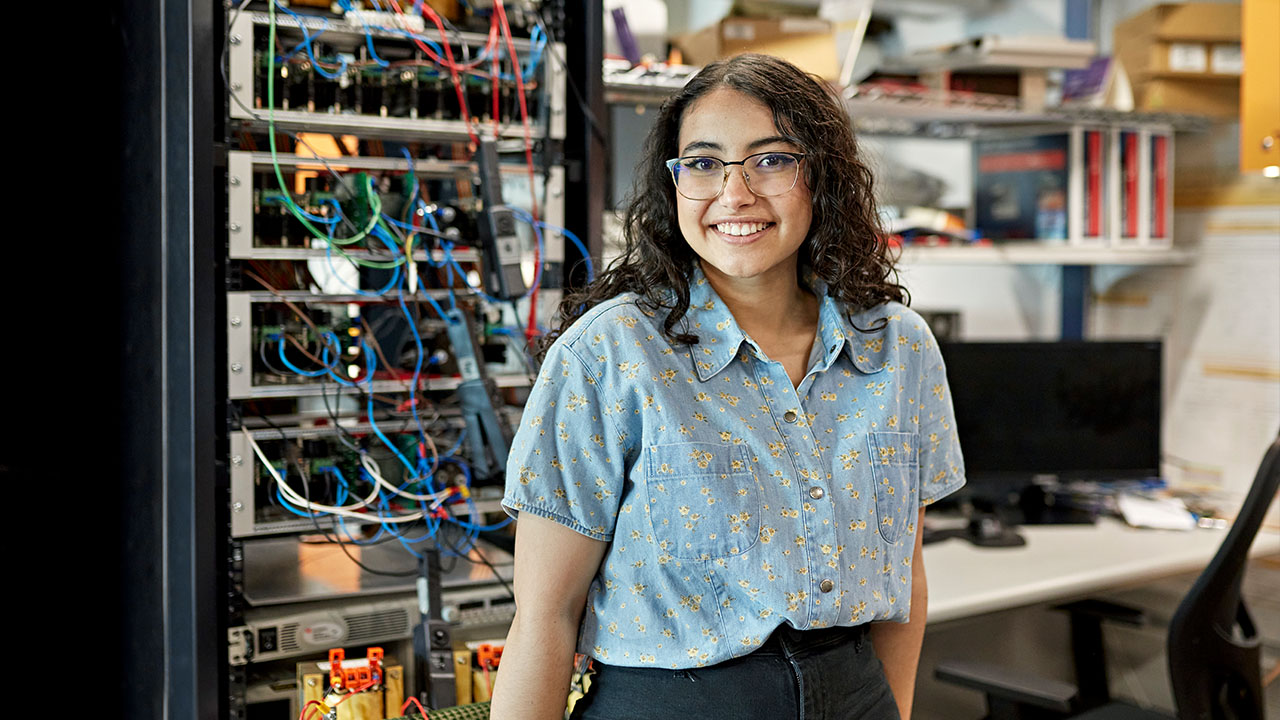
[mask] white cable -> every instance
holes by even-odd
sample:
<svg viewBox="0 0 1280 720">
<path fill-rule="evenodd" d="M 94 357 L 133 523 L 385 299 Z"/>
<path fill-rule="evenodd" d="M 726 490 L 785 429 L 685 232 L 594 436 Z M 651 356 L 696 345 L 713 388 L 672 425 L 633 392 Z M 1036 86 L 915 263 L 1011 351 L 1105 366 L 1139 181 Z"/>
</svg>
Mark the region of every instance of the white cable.
<svg viewBox="0 0 1280 720">
<path fill-rule="evenodd" d="M 386 480 L 380 473 L 380 469 L 373 458 L 366 453 L 361 455 L 361 463 L 368 474 L 375 480 L 376 484 L 384 487 L 399 496 L 417 501 L 434 501 L 432 508 L 438 507 L 441 502 L 452 494 L 451 490 L 447 489 L 433 493 L 420 495 L 401 490 Z"/>
<path fill-rule="evenodd" d="M 355 504 L 338 507 L 310 502 L 290 487 L 279 474 L 246 428 L 244 434 L 255 453 L 276 482 L 282 493 L 289 501 L 309 512 L 320 512 L 343 516 L 369 522 L 375 518 L 365 513 L 354 512 L 353 510 L 367 507 L 378 498 L 378 488 L 376 483 L 369 497 Z M 421 519 L 425 516 L 422 510 L 404 515 L 383 515 L 379 512 L 376 517 L 382 522 L 399 523 Z"/>
</svg>

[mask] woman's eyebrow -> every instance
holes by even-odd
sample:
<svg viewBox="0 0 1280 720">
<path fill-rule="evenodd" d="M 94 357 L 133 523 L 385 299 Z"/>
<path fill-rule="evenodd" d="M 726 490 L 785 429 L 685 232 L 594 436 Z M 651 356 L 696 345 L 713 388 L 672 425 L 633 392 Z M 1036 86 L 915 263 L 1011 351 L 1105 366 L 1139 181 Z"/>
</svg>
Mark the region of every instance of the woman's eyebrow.
<svg viewBox="0 0 1280 720">
<path fill-rule="evenodd" d="M 687 145 L 681 152 L 682 156 L 687 155 L 691 152 L 697 150 L 707 150 L 724 151 L 723 147 L 717 143 L 709 141 L 694 141 Z"/>
<path fill-rule="evenodd" d="M 792 140 L 784 136 L 776 135 L 759 139 L 752 142 L 747 145 L 747 149 L 752 150 L 768 145 L 779 143 L 790 144 L 795 144 Z"/>
<path fill-rule="evenodd" d="M 725 148 L 718 143 L 711 141 L 700 140 L 689 143 L 681 152 L 681 156 L 686 156 L 695 151 L 702 150 L 709 150 L 723 152 Z M 780 135 L 776 135 L 757 139 L 747 144 L 746 149 L 753 150 L 766 146 L 779 143 L 788 144 L 795 144 L 791 139 Z"/>
</svg>

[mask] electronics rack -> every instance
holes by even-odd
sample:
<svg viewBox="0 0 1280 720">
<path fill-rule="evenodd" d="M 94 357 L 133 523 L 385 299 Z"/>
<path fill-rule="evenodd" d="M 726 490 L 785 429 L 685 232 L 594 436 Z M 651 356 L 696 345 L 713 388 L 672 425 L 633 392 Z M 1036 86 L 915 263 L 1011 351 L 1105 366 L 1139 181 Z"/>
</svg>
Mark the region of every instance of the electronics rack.
<svg viewBox="0 0 1280 720">
<path fill-rule="evenodd" d="M 262 685 L 301 653 L 255 652 L 259 620 L 265 613 L 308 615 L 316 600 L 275 609 L 256 608 L 242 590 L 256 557 L 245 544 L 306 534 L 309 542 L 328 532 L 361 542 L 385 529 L 376 511 L 361 517 L 309 516 L 300 506 L 351 504 L 367 457 L 390 483 L 413 495 L 450 493 L 432 512 L 480 524 L 501 520 L 500 479 L 493 457 L 503 445 L 466 437 L 486 424 L 474 411 L 487 397 L 498 424 L 513 425 L 532 375 L 518 345 L 533 302 L 526 293 L 497 292 L 494 260 L 502 260 L 508 285 L 517 260 L 527 288 L 537 239 L 527 214 L 542 221 L 535 319 L 546 326 L 559 301 L 564 249 L 565 78 L 563 66 L 543 54 L 564 55 L 537 13 L 564 17 L 555 0 L 509 2 L 510 44 L 521 62 L 510 62 L 506 33 L 486 34 L 380 12 L 277 5 L 255 2 L 226 7 L 226 61 L 225 384 L 229 406 L 227 454 L 231 595 L 227 613 L 230 717 L 246 718 L 247 703 L 264 696 Z M 490 621 L 506 612 L 506 590 L 493 585 L 468 588 L 457 622 Z M 347 598 L 320 600 L 330 614 L 370 603 L 359 591 Z M 443 458 L 425 483 L 423 439 Z M 414 503 L 383 493 L 384 514 L 411 510 Z M 502 162 L 485 164 L 484 143 L 491 139 Z M 449 73 L 444 52 L 475 72 Z M 284 483 L 306 496 L 302 503 L 280 490 Z M 416 452 L 417 473 L 398 461 Z M 398 657 L 413 678 L 415 658 Z M 524 114 L 520 110 L 518 76 L 524 80 Z M 404 639 L 405 628 L 397 626 L 387 639 Z"/>
</svg>

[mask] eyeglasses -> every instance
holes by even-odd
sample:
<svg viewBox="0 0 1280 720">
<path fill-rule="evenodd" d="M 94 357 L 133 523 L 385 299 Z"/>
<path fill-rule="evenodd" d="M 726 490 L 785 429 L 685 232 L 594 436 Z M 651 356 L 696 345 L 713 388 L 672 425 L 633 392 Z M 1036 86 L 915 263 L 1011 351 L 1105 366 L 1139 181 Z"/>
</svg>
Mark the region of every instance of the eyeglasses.
<svg viewBox="0 0 1280 720">
<path fill-rule="evenodd" d="M 763 197 L 771 197 L 785 194 L 793 188 L 797 181 L 800 162 L 806 154 L 773 151 L 754 154 L 739 161 L 726 161 L 706 156 L 689 156 L 667 160 L 666 164 L 671 174 L 677 190 L 683 196 L 692 200 L 709 200 L 719 196 L 727 183 L 730 166 L 740 165 L 748 188 L 753 194 Z"/>
</svg>

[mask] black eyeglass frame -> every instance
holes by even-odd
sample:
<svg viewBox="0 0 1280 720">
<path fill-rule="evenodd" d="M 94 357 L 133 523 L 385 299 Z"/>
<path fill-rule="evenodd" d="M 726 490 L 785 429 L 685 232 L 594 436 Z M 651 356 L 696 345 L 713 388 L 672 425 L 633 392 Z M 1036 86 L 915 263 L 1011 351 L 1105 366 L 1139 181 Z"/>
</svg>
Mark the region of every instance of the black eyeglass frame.
<svg viewBox="0 0 1280 720">
<path fill-rule="evenodd" d="M 703 155 L 685 156 L 669 159 L 665 163 L 673 180 L 673 184 L 680 195 L 691 200 L 713 200 L 723 193 L 726 186 L 730 167 L 736 165 L 742 167 L 744 180 L 748 190 L 758 197 L 777 197 L 785 194 L 794 188 L 800 174 L 800 163 L 807 157 L 807 153 L 800 153 L 785 151 L 766 151 L 749 155 L 738 161 L 726 161 L 716 157 Z M 754 190 L 751 185 L 750 176 L 746 169 L 745 164 L 753 158 L 765 155 L 780 155 L 791 156 L 797 162 L 796 174 L 791 185 L 786 190 L 770 195 L 764 195 Z M 708 159 L 721 163 L 724 171 L 720 190 L 713 196 L 705 198 L 691 198 L 680 190 L 676 173 L 676 166 L 682 161 L 691 159 Z"/>
</svg>

